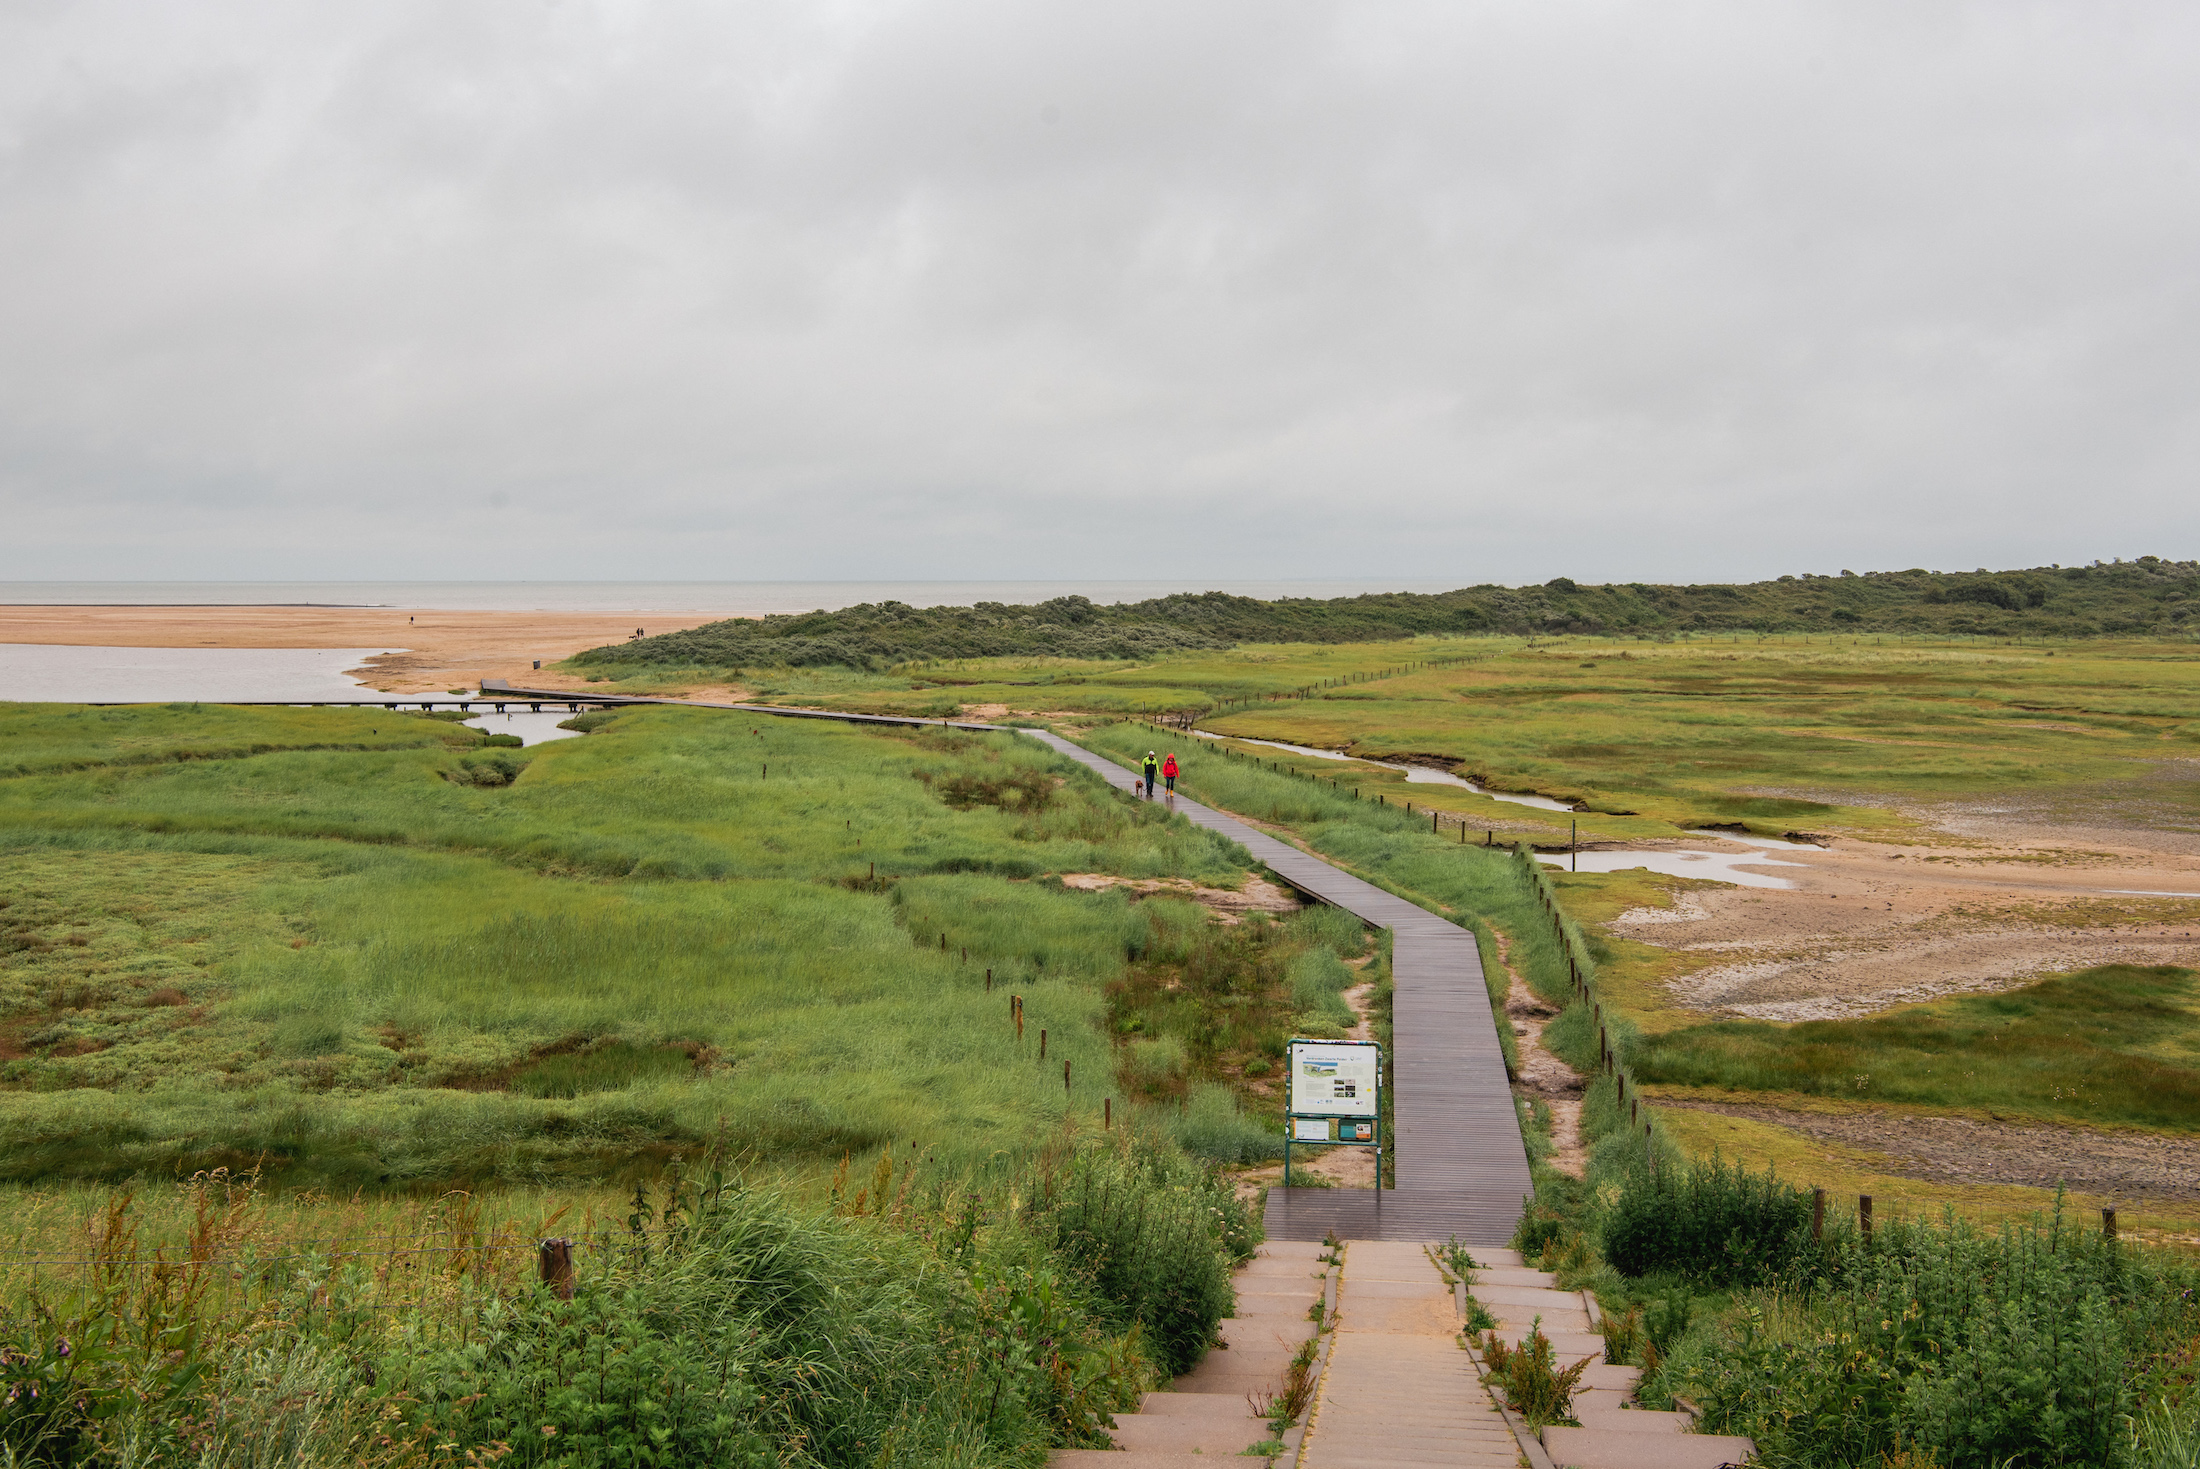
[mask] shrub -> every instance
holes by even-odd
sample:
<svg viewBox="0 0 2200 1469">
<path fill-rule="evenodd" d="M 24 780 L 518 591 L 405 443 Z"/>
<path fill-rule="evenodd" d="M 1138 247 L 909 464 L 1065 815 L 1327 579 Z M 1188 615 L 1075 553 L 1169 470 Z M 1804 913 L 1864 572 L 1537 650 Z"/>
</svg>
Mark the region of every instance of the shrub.
<svg viewBox="0 0 2200 1469">
<path fill-rule="evenodd" d="M 1120 1326 L 1139 1324 L 1161 1367 L 1173 1376 L 1193 1366 L 1235 1304 L 1229 1276 L 1233 1259 L 1248 1255 L 1258 1238 L 1258 1224 L 1228 1188 L 1171 1155 L 1126 1144 L 1117 1150 L 1081 1152 L 1042 1183 L 1036 1211 L 1043 1238 L 1090 1282 L 1108 1317 Z"/>
<path fill-rule="evenodd" d="M 1809 1195 L 1779 1181 L 1771 1171 L 1756 1176 L 1715 1156 L 1706 1162 L 1655 1172 L 1639 1167 L 1632 1171 L 1603 1225 L 1603 1251 L 1607 1261 L 1624 1275 L 1638 1277 L 1661 1269 L 1725 1285 L 1764 1283 L 1783 1274 L 1809 1249 Z"/>
<path fill-rule="evenodd" d="M 525 763 L 501 752 L 480 757 L 470 756 L 462 757 L 457 770 L 446 773 L 446 778 L 456 784 L 495 788 L 512 785 L 525 768 Z"/>
<path fill-rule="evenodd" d="M 1572 1397 L 1593 1358 L 1585 1358 L 1562 1371 L 1556 1368 L 1553 1345 L 1541 1330 L 1538 1315 L 1529 1334 L 1517 1348 L 1510 1347 L 1492 1332 L 1481 1339 L 1480 1348 L 1490 1368 L 1490 1383 L 1502 1392 L 1509 1406 L 1535 1428 L 1572 1419 Z"/>
<path fill-rule="evenodd" d="M 2090 1231 L 2066 1228 L 2058 1217 L 1989 1236 L 1955 1220 L 1938 1227 L 1890 1223 L 1868 1244 L 1849 1236 L 1829 1251 L 1825 1278 L 1810 1302 L 1785 1305 L 1777 1298 L 1748 1306 L 1692 1371 L 1713 1431 L 1749 1433 L 1770 1463 L 1845 1465 L 1896 1452 L 1928 1453 L 1949 1467 L 2130 1464 L 2139 1367 L 2153 1345 L 2190 1335 L 2193 1308 L 2189 1267 L 2147 1261 Z"/>
</svg>

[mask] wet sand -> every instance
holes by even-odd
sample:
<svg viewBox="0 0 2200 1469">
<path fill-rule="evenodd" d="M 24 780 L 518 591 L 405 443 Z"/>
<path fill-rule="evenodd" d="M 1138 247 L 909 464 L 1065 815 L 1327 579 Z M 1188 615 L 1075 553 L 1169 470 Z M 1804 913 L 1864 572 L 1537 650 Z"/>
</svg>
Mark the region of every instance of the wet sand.
<svg viewBox="0 0 2200 1469">
<path fill-rule="evenodd" d="M 1665 985 L 1675 1004 L 1709 1014 L 1785 1022 L 1852 1017 L 1938 996 L 2006 989 L 2050 974 L 2112 963 L 2200 966 L 2200 899 L 2177 895 L 2200 892 L 2200 856 L 2130 842 L 2128 833 L 2092 833 L 2099 845 L 2068 844 L 2066 831 L 2044 826 L 1954 848 L 1834 839 L 1824 851 L 1783 851 L 1784 891 L 1690 885 L 1670 908 L 1634 908 L 1606 925 L 1617 935 L 1680 952 L 1691 961 Z"/>
<path fill-rule="evenodd" d="M 0 606 L 0 643 L 165 648 L 385 648 L 351 672 L 376 690 L 410 694 L 473 686 L 485 676 L 551 687 L 580 687 L 582 680 L 533 670 L 534 660 L 549 664 L 587 648 L 624 641 L 642 626 L 651 634 L 681 630 L 734 615 L 707 611 L 681 613 L 521 612 L 282 606 L 168 607 Z"/>
</svg>

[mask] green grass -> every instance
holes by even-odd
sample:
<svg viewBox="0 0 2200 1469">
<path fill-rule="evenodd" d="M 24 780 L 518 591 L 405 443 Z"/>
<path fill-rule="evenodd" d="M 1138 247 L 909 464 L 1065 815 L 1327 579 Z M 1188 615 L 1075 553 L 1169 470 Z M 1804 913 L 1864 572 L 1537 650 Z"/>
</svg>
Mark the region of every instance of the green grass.
<svg viewBox="0 0 2200 1469">
<path fill-rule="evenodd" d="M 1957 998 L 1859 1020 L 1807 1022 L 1789 1026 L 1732 1020 L 1643 1037 L 1627 1053 L 1642 1081 L 1668 1085 L 1787 1093 L 1953 1110 L 1987 1111 L 2059 1122 L 2189 1131 L 2200 1124 L 2200 982 L 2189 969 L 2116 966 L 2098 968 L 1991 995 Z"/>
<path fill-rule="evenodd" d="M 1769 641 L 1743 636 L 1726 644 L 1624 645 L 1575 638 L 1557 646 L 1515 647 L 1462 668 L 1426 671 L 1222 713 L 1205 728 L 1382 758 L 1435 758 L 1490 787 L 1585 802 L 1597 813 L 1633 813 L 1681 827 L 1731 821 L 1774 835 L 1787 828 L 1868 830 L 1903 824 L 1883 808 L 1892 800 L 2019 792 L 2097 800 L 2101 784 L 2149 780 L 2157 762 L 2188 756 L 2200 732 L 2200 662 L 2186 645 L 1920 646 L 1863 638 Z M 2188 824 L 2195 814 L 2190 795 L 2153 787 L 2127 792 Z"/>
<path fill-rule="evenodd" d="M 162 706 L 80 707 L 0 702 L 0 777 L 101 767 L 157 765 L 174 762 L 231 760 L 283 750 L 472 749 L 482 741 L 478 732 L 444 722 L 387 712 L 316 708 L 251 709 L 218 705 L 174 704 Z"/>
<path fill-rule="evenodd" d="M 1072 891 L 1031 879 L 1071 870 L 1235 883 L 1243 856 L 1019 737 L 864 730 L 682 710 L 635 710 L 588 736 L 531 750 L 514 785 L 487 789 L 451 779 L 468 745 L 447 742 L 451 725 L 344 710 L 302 727 L 279 710 L 257 731 L 236 711 L 215 711 L 213 735 L 193 731 L 189 710 L 103 711 L 92 740 L 75 710 L 48 708 L 49 731 L 14 713 L 69 765 L 0 781 L 0 1177 L 27 1180 L 261 1165 L 292 1180 L 341 1186 L 622 1176 L 717 1141 L 761 1156 L 823 1159 L 913 1138 L 965 1160 L 1016 1147 L 1066 1115 L 1093 1116 L 1118 1084 L 1104 992 L 1155 932 L 1128 895 Z M 216 736 L 257 755 L 120 764 L 125 751 L 207 748 Z M 1027 1035 L 1019 1046 L 1006 1009 L 1011 992 L 1024 997 Z M 371 745 L 398 718 L 410 743 Z"/>
</svg>

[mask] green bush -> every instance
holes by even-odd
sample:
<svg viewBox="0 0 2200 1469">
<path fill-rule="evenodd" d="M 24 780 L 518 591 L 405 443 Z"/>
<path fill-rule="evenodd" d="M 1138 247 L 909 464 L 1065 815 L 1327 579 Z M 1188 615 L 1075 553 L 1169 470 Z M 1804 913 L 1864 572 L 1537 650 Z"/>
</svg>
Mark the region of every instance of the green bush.
<svg viewBox="0 0 2200 1469">
<path fill-rule="evenodd" d="M 1605 1259 L 1624 1275 L 1639 1277 L 1659 1270 L 1727 1285 L 1763 1283 L 1779 1277 L 1805 1258 L 1811 1247 L 1809 1194 L 1779 1181 L 1771 1171 L 1756 1176 L 1716 1157 L 1690 1166 L 1632 1170 L 1602 1226 Z"/>
<path fill-rule="evenodd" d="M 1868 1243 L 1847 1235 L 1830 1251 L 1825 1284 L 1798 1310 L 1772 1302 L 1750 1306 L 1692 1369 L 1711 1431 L 1751 1434 L 1768 1465 L 1831 1466 L 1864 1462 L 1904 1444 L 1929 1451 L 1948 1468 L 2129 1464 L 2140 1376 L 2151 1353 L 2189 1338 L 2194 1322 L 2192 1270 L 2065 1225 L 2058 1217 L 1989 1235 L 1952 1220 L 1940 1226 L 1892 1223 Z"/>
<path fill-rule="evenodd" d="M 1230 1271 L 1233 1259 L 1247 1257 L 1259 1238 L 1257 1221 L 1227 1188 L 1173 1154 L 1127 1145 L 1118 1150 L 1081 1152 L 1045 1181 L 1036 1205 L 1043 1238 L 1090 1283 L 1108 1317 L 1118 1326 L 1140 1325 L 1159 1365 L 1172 1376 L 1188 1370 L 1212 1341 L 1217 1325 L 1234 1307 Z"/>
</svg>

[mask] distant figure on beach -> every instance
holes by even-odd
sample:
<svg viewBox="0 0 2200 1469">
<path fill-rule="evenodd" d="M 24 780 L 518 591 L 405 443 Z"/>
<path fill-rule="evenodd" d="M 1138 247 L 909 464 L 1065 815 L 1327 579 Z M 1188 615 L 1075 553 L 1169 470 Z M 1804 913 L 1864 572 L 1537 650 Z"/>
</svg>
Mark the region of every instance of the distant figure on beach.
<svg viewBox="0 0 2200 1469">
<path fill-rule="evenodd" d="M 1141 766 L 1145 798 L 1151 799 L 1158 770 L 1158 757 L 1154 751 L 1149 750 L 1144 758 Z"/>
<path fill-rule="evenodd" d="M 1175 784 L 1180 772 L 1176 756 L 1171 752 L 1165 757 L 1161 772 L 1164 778 L 1167 793 L 1173 796 Z"/>
</svg>

